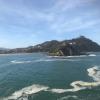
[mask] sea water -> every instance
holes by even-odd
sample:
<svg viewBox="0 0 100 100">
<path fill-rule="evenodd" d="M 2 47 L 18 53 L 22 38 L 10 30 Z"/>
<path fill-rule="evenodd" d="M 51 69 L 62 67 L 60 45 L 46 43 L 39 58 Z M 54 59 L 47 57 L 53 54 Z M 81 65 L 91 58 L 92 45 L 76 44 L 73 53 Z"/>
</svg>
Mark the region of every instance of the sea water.
<svg viewBox="0 0 100 100">
<path fill-rule="evenodd" d="M 31 54 L 16 54 L 0 55 L 0 100 L 100 100 L 100 53 L 94 53 L 89 56 L 66 57 L 62 58 L 58 57 L 51 57 L 41 53 L 33 53 Z"/>
</svg>

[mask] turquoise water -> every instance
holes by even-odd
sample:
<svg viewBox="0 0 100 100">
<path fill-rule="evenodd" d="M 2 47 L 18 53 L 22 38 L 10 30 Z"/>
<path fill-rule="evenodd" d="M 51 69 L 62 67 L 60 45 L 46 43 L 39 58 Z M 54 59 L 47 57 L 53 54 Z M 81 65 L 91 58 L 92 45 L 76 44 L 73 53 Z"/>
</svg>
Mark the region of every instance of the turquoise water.
<svg viewBox="0 0 100 100">
<path fill-rule="evenodd" d="M 76 57 L 72 57 L 67 59 L 53 58 L 49 57 L 44 54 L 38 53 L 35 53 L 31 54 L 22 54 L 4 55 L 0 55 L 0 100 L 100 100 L 100 86 L 89 87 L 84 89 L 81 89 L 76 91 L 72 90 L 67 90 L 75 88 L 71 86 L 71 83 L 77 81 L 91 82 L 95 82 L 94 78 L 93 80 L 93 75 L 92 77 L 88 75 L 87 69 L 91 68 L 96 67 L 99 69 L 100 65 L 100 53 L 96 53 L 96 56 L 90 56 Z M 96 77 L 100 78 L 98 72 L 98 74 Z"/>
</svg>

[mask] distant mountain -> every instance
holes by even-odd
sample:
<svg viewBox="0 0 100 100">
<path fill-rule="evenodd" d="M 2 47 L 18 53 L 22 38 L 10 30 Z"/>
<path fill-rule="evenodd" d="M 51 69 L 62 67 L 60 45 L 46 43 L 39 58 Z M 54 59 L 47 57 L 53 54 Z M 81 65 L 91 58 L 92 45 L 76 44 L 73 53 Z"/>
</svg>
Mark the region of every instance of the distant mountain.
<svg viewBox="0 0 100 100">
<path fill-rule="evenodd" d="M 4 48 L 1 47 L 0 50 L 0 54 L 4 54 L 8 52 L 10 49 Z"/>
<path fill-rule="evenodd" d="M 30 46 L 26 48 L 19 48 L 8 50 L 4 50 L 4 52 L 0 52 L 1 53 L 25 53 L 40 52 L 47 52 L 51 55 L 55 55 L 62 56 L 67 55 L 65 56 L 73 55 L 77 55 L 84 54 L 84 52 L 95 52 L 100 51 L 100 45 L 99 45 L 95 42 L 83 36 L 80 36 L 80 37 L 69 40 L 59 41 L 55 40 L 49 41 L 44 42 L 44 43 L 33 46 Z"/>
<path fill-rule="evenodd" d="M 9 49 L 5 48 L 0 47 L 0 50 L 7 50 Z"/>
</svg>

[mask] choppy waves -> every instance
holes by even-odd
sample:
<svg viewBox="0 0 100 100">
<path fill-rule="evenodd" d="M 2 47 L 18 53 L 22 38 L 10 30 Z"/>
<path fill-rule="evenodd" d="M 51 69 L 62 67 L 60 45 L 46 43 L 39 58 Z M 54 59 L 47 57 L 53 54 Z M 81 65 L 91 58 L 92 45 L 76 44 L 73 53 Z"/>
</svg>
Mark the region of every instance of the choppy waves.
<svg viewBox="0 0 100 100">
<path fill-rule="evenodd" d="M 70 85 L 73 87 L 70 89 L 61 89 L 51 88 L 48 86 L 38 85 L 34 85 L 34 84 L 31 86 L 26 87 L 20 90 L 15 92 L 10 96 L 6 98 L 1 99 L 4 100 L 21 100 L 21 98 L 24 98 L 22 100 L 28 100 L 28 95 L 29 95 L 40 92 L 41 91 L 46 91 L 54 93 L 60 93 L 71 92 L 75 92 L 80 90 L 89 89 L 93 88 L 94 87 L 100 86 L 100 69 L 96 66 L 93 67 L 88 69 L 87 70 L 88 74 L 92 79 L 93 77 L 94 82 L 90 82 L 78 81 L 72 82 Z M 63 98 L 59 99 L 61 100 L 65 99 Z M 67 97 L 65 98 L 69 98 L 71 97 Z"/>
</svg>

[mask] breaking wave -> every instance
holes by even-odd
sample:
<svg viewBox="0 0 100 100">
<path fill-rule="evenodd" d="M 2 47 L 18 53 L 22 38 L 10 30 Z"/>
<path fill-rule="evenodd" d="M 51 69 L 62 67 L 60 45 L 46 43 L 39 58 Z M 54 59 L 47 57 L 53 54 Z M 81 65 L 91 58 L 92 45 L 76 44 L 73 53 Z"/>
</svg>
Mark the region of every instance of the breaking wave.
<svg viewBox="0 0 100 100">
<path fill-rule="evenodd" d="M 28 100 L 28 95 L 30 95 L 44 90 L 44 91 L 48 89 L 48 87 L 40 85 L 31 85 L 33 86 L 26 87 L 20 90 L 15 92 L 10 96 L 6 98 L 3 98 L 3 100 Z"/>
<path fill-rule="evenodd" d="M 75 92 L 81 90 L 88 89 L 92 89 L 90 88 L 100 86 L 100 69 L 96 66 L 88 69 L 87 68 L 88 74 L 89 76 L 93 78 L 94 82 L 90 82 L 78 81 L 72 82 L 70 85 L 74 88 L 70 89 L 51 89 L 52 92 L 58 93 L 71 92 Z"/>
<path fill-rule="evenodd" d="M 94 81 L 100 82 L 100 69 L 96 66 L 93 67 L 88 69 L 87 68 L 88 74 L 88 75 L 94 79 Z"/>
<path fill-rule="evenodd" d="M 61 89 L 51 88 L 47 86 L 39 85 L 34 85 L 27 87 L 24 88 L 20 90 L 15 92 L 10 96 L 6 98 L 1 99 L 4 100 L 28 100 L 28 96 L 32 94 L 37 93 L 41 91 L 46 91 L 54 93 L 60 93 L 71 92 L 75 92 L 80 90 L 89 89 L 93 88 L 94 87 L 100 86 L 100 69 L 96 66 L 93 67 L 88 69 L 87 70 L 88 74 L 92 79 L 93 77 L 94 82 L 89 82 L 79 81 L 75 81 L 70 84 L 72 88 L 70 89 Z M 64 97 L 59 100 L 64 100 L 66 98 L 72 98 L 70 97 Z M 75 95 L 74 98 L 76 98 Z"/>
</svg>

